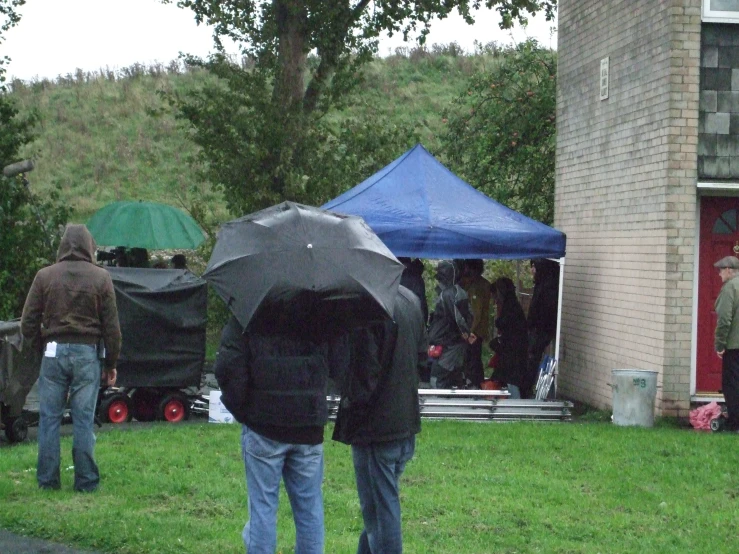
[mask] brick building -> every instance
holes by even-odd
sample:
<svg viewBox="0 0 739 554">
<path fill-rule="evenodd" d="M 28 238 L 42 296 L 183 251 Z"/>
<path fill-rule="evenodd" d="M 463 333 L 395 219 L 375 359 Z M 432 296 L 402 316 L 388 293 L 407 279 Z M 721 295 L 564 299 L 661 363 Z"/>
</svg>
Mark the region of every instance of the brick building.
<svg viewBox="0 0 739 554">
<path fill-rule="evenodd" d="M 714 300 L 722 284 L 712 263 L 725 255 L 739 255 L 739 0 L 559 0 L 557 121 L 558 125 L 555 212 L 555 227 L 568 234 L 563 303 L 559 385 L 561 394 L 604 408 L 611 406 L 611 372 L 612 368 L 658 370 L 657 411 L 664 415 L 687 415 L 691 402 L 720 398 L 720 361 L 713 352 Z"/>
</svg>

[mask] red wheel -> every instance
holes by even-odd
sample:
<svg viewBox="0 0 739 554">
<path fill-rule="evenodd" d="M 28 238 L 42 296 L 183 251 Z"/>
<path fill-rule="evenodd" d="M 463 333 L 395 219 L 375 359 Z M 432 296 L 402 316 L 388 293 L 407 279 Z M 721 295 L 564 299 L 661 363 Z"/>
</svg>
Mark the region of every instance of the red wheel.
<svg viewBox="0 0 739 554">
<path fill-rule="evenodd" d="M 167 421 L 173 423 L 179 422 L 187 419 L 189 415 L 189 406 L 186 397 L 180 393 L 173 393 L 165 396 L 159 406 L 158 415 L 160 420 Z"/>
<path fill-rule="evenodd" d="M 107 414 L 110 422 L 116 424 L 125 422 L 128 418 L 129 413 L 129 409 L 127 403 L 122 400 L 116 400 L 109 405 Z"/>
<path fill-rule="evenodd" d="M 101 404 L 100 409 L 100 416 L 103 421 L 118 424 L 130 421 L 132 416 L 129 396 L 120 392 L 104 399 Z"/>
</svg>

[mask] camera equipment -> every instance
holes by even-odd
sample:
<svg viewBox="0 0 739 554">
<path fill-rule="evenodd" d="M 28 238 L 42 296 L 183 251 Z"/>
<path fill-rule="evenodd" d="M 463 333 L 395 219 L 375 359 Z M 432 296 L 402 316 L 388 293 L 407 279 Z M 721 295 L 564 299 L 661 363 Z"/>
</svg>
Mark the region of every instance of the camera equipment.
<svg viewBox="0 0 739 554">
<path fill-rule="evenodd" d="M 21 176 L 23 185 L 28 189 L 29 182 L 25 174 L 33 170 L 35 166 L 33 160 L 24 160 L 7 165 L 3 169 L 3 175 L 7 178 L 12 178 L 19 175 Z M 51 257 L 55 254 L 46 224 L 41 216 L 39 209 L 31 195 L 31 203 L 39 223 L 44 233 L 44 238 L 49 250 Z"/>
<path fill-rule="evenodd" d="M 110 252 L 102 250 L 98 250 L 96 253 L 96 260 L 99 262 L 115 262 L 117 256 L 115 252 Z"/>
<path fill-rule="evenodd" d="M 128 265 L 128 258 L 125 247 L 121 247 L 119 246 L 110 251 L 102 250 L 97 250 L 96 255 L 96 261 L 109 266 L 116 266 L 123 267 Z"/>
</svg>

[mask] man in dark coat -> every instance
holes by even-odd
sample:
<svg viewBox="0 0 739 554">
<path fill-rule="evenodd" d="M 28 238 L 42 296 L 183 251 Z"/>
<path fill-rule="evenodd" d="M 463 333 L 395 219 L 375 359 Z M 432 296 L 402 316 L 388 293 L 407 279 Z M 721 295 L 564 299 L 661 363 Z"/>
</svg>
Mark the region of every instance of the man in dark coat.
<svg viewBox="0 0 739 554">
<path fill-rule="evenodd" d="M 420 416 L 418 394 L 418 374 L 420 365 L 424 364 L 428 345 L 418 297 L 406 288 L 400 285 L 395 301 L 393 320 L 356 330 L 350 334 L 348 363 L 349 367 L 340 385 L 341 401 L 332 439 L 351 445 L 358 493 L 363 517 L 364 527 L 359 540 L 357 554 L 400 554 L 402 550 L 401 515 L 399 496 L 399 479 L 415 450 L 415 435 L 420 432 Z"/>
<path fill-rule="evenodd" d="M 504 382 L 507 386 L 512 399 L 521 398 L 521 388 L 525 378 L 527 362 L 528 339 L 526 318 L 516 295 L 515 286 L 510 278 L 501 277 L 490 286 L 496 297 L 499 309 L 495 322 L 498 334 L 490 343 L 491 349 L 496 352 L 498 361 L 492 378 Z"/>
<path fill-rule="evenodd" d="M 412 259 L 408 257 L 400 257 L 399 260 L 404 264 L 405 268 L 401 277 L 401 285 L 412 291 L 419 299 L 422 311 L 424 324 L 428 323 L 428 306 L 426 296 L 426 291 L 425 282 L 423 278 L 423 274 L 424 268 L 423 263 L 419 258 Z"/>
<path fill-rule="evenodd" d="M 457 277 L 454 263 L 444 259 L 438 263 L 436 273 L 438 297 L 429 321 L 429 344 L 442 347 L 441 355 L 433 361 L 431 372 L 431 388 L 465 387 L 466 382 L 463 370 L 473 318 L 467 293 L 456 283 Z"/>
<path fill-rule="evenodd" d="M 283 479 L 291 503 L 296 530 L 296 552 L 321 554 L 324 546 L 324 527 L 322 489 L 323 465 L 323 428 L 329 417 L 326 397 L 329 369 L 326 347 L 305 335 L 288 332 L 269 334 L 258 332 L 246 333 L 234 316 L 224 328 L 214 370 L 222 395 L 223 404 L 242 425 L 242 451 L 246 473 L 250 517 L 241 533 L 248 552 L 275 552 L 278 502 L 280 483 Z"/>
<path fill-rule="evenodd" d="M 544 351 L 555 337 L 557 324 L 559 280 L 559 263 L 546 259 L 535 259 L 530 262 L 534 280 L 534 289 L 528 312 L 527 320 L 529 340 L 528 367 L 525 380 L 522 384 L 521 389 L 522 398 L 531 398 L 534 394 L 533 389 L 538 379 L 539 367 Z"/>
</svg>

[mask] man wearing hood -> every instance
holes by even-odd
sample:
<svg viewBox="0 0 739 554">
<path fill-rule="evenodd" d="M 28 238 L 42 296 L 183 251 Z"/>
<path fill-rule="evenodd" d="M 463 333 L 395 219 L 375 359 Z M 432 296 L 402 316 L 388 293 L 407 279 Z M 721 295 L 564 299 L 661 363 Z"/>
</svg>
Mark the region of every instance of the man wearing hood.
<svg viewBox="0 0 739 554">
<path fill-rule="evenodd" d="M 455 266 L 452 261 L 444 260 L 438 263 L 436 271 L 437 289 L 438 297 L 429 322 L 429 344 L 442 347 L 440 356 L 433 361 L 431 372 L 431 388 L 464 387 L 466 382 L 463 369 L 473 317 L 467 293 L 457 284 Z"/>
<path fill-rule="evenodd" d="M 101 378 L 109 385 L 115 385 L 117 360 L 120 352 L 121 338 L 115 294 L 110 273 L 94 264 L 95 243 L 85 225 L 68 225 L 59 246 L 56 263 L 38 271 L 31 286 L 22 312 L 21 329 L 24 339 L 43 353 L 39 380 L 40 418 L 39 422 L 37 479 L 40 489 L 60 489 L 60 425 L 68 397 L 73 421 L 73 440 L 74 490 L 82 492 L 94 492 L 99 485 L 99 470 L 94 458 L 94 416 Z"/>
</svg>

